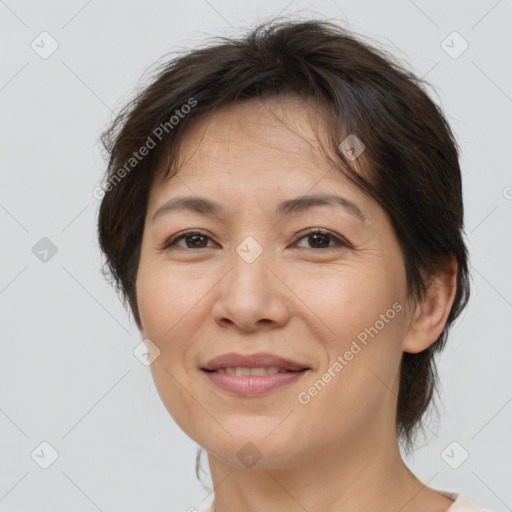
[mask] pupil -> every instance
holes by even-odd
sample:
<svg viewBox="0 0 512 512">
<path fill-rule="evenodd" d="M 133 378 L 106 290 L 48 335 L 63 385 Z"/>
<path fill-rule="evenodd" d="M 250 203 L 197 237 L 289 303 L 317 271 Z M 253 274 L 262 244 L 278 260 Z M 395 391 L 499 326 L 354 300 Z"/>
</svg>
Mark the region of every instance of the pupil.
<svg viewBox="0 0 512 512">
<path fill-rule="evenodd" d="M 204 240 L 204 236 L 202 235 L 192 235 L 188 237 L 190 239 L 188 240 L 195 239 L 195 240 L 196 241 L 192 242 L 195 247 L 197 247 L 201 245 L 195 242 L 197 242 L 197 239 L 201 239 L 202 237 Z"/>
<path fill-rule="evenodd" d="M 310 238 L 316 239 L 317 237 L 324 238 L 324 242 L 327 238 L 327 236 L 323 234 L 315 234 L 310 236 L 312 237 Z M 319 243 L 323 246 L 325 246 L 325 244 L 322 245 L 321 242 Z M 328 239 L 327 241 L 327 247 L 328 245 Z M 317 242 L 314 242 L 314 244 L 317 244 Z"/>
</svg>

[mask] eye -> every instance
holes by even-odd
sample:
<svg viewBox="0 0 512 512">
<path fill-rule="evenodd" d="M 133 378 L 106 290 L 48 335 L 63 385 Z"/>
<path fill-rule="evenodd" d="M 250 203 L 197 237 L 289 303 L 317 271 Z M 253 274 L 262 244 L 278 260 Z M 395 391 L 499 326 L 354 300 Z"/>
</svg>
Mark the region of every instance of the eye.
<svg viewBox="0 0 512 512">
<path fill-rule="evenodd" d="M 304 240 L 308 241 L 317 247 L 313 247 L 313 249 L 329 249 L 333 248 L 337 246 L 348 246 L 350 245 L 339 237 L 328 231 L 317 228 L 310 228 L 307 232 L 307 234 L 300 237 L 299 240 Z M 329 241 L 335 241 L 334 245 L 329 246 Z M 318 247 L 319 244 L 322 247 Z"/>
<path fill-rule="evenodd" d="M 164 250 L 177 245 L 177 243 L 184 239 L 186 245 L 184 248 L 182 245 L 178 247 L 186 249 L 200 248 L 205 248 L 204 241 L 210 239 L 208 236 L 198 231 L 194 231 L 190 230 L 183 233 L 172 238 L 165 242 L 165 243 L 162 247 Z"/>
<path fill-rule="evenodd" d="M 351 245 L 339 237 L 328 231 L 317 228 L 310 228 L 305 235 L 299 236 L 299 241 L 304 240 L 309 241 L 314 246 L 309 249 L 329 249 L 337 247 L 347 247 Z M 165 250 L 170 248 L 176 246 L 186 249 L 203 249 L 208 247 L 206 244 L 211 238 L 199 231 L 190 230 L 169 239 L 161 248 Z M 182 241 L 185 241 L 185 246 L 177 244 Z M 334 242 L 334 245 L 330 245 L 330 242 Z"/>
</svg>

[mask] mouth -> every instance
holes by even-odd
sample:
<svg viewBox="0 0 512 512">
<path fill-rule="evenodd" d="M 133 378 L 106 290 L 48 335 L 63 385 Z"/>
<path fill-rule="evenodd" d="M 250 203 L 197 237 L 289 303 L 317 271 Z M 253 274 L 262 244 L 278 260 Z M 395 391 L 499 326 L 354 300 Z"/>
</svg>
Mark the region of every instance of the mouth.
<svg viewBox="0 0 512 512">
<path fill-rule="evenodd" d="M 222 367 L 215 370 L 210 370 L 202 369 L 205 371 L 212 373 L 233 375 L 240 376 L 257 376 L 272 375 L 280 373 L 295 373 L 304 371 L 309 368 L 305 368 L 298 370 L 293 370 L 285 368 L 273 367 L 226 367 Z"/>
<path fill-rule="evenodd" d="M 230 370 L 230 375 L 234 369 L 235 372 L 239 370 L 246 373 L 241 373 L 238 375 L 250 375 L 247 371 L 255 371 L 254 375 L 271 374 L 281 373 L 289 371 L 300 371 L 310 369 L 306 364 L 276 355 L 269 353 L 259 353 L 244 355 L 232 352 L 215 357 L 202 366 L 202 369 L 207 371 Z"/>
<path fill-rule="evenodd" d="M 201 367 L 202 371 L 217 388 L 234 395 L 247 397 L 267 394 L 281 387 L 296 381 L 311 370 L 311 368 L 299 362 L 266 353 L 259 353 L 246 356 L 234 353 L 230 353 L 216 357 Z"/>
</svg>

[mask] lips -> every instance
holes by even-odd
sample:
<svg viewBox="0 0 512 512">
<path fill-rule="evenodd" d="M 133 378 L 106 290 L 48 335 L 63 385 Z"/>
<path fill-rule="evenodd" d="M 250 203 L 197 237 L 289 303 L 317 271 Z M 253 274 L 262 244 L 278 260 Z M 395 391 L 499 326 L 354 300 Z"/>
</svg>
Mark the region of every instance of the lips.
<svg viewBox="0 0 512 512">
<path fill-rule="evenodd" d="M 266 395 L 271 392 L 290 384 L 300 379 L 311 370 L 308 366 L 296 361 L 267 353 L 259 353 L 246 356 L 234 353 L 229 353 L 217 357 L 209 361 L 201 368 L 211 383 L 224 392 L 246 398 Z"/>
<path fill-rule="evenodd" d="M 235 353 L 228 353 L 216 357 L 205 364 L 201 369 L 212 372 L 219 369 L 234 368 L 279 368 L 280 374 L 284 371 L 301 371 L 311 369 L 306 365 L 290 359 L 288 359 L 268 353 L 258 353 L 250 355 L 242 355 Z"/>
</svg>

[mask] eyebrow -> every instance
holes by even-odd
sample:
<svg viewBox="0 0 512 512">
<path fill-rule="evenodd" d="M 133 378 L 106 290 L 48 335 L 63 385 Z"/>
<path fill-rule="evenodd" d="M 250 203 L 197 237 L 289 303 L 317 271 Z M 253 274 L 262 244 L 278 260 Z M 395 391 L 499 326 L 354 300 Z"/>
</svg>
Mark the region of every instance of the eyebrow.
<svg viewBox="0 0 512 512">
<path fill-rule="evenodd" d="M 357 205 L 351 201 L 340 196 L 329 194 L 316 194 L 314 195 L 305 195 L 283 201 L 278 204 L 275 210 L 276 217 L 283 217 L 290 214 L 304 211 L 317 206 L 334 206 L 341 207 L 364 223 L 368 223 L 368 219 Z M 203 215 L 220 216 L 224 213 L 224 208 L 221 204 L 199 196 L 186 196 L 173 198 L 169 200 L 157 209 L 152 218 L 153 221 L 162 214 L 178 210 L 189 210 Z"/>
</svg>

